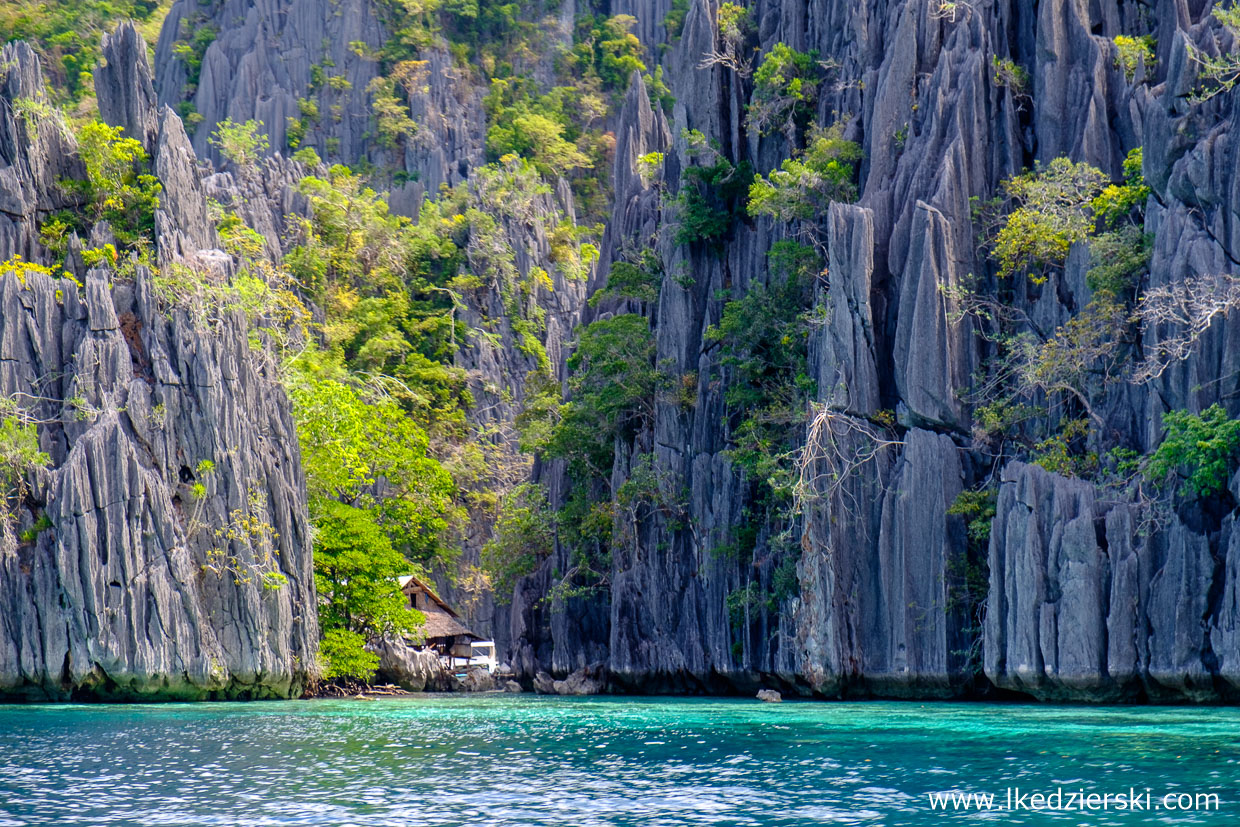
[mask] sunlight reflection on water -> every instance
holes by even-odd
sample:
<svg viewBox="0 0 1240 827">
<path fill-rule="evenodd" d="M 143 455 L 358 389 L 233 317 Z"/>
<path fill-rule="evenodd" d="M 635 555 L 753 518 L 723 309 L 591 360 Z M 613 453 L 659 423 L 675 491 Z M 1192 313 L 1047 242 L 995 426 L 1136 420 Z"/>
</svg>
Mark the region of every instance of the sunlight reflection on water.
<svg viewBox="0 0 1240 827">
<path fill-rule="evenodd" d="M 431 825 L 659 825 L 750 825 L 1003 823 L 1008 824 L 1228 824 L 1240 816 L 1240 710 L 1217 708 L 1086 708 L 916 703 L 789 703 L 770 705 L 741 699 L 601 698 L 566 699 L 525 696 L 429 696 L 368 703 L 351 701 L 143 706 L 0 707 L 0 825 L 354 825 L 372 827 Z M 1161 791 L 1217 792 L 1223 804 L 1219 813 L 932 813 L 926 797 L 930 791 L 964 790 L 1003 794 L 1006 787 L 1121 792 L 1133 786 Z"/>
</svg>

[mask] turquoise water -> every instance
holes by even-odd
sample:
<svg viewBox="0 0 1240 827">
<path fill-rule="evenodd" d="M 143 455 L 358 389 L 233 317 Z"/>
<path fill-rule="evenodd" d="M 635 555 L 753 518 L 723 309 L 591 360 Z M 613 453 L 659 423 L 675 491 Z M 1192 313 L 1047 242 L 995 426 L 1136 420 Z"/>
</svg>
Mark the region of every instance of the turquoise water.
<svg viewBox="0 0 1240 827">
<path fill-rule="evenodd" d="M 1020 824 L 1240 824 L 1240 710 L 1217 708 L 1097 708 L 911 703 L 762 703 L 739 699 L 568 699 L 527 696 L 430 696 L 393 700 L 139 706 L 0 707 L 0 825 L 364 825 L 368 827 L 427 825 L 611 825 Z M 1007 790 L 1126 793 L 1150 787 L 1153 804 L 1165 793 L 1217 794 L 1218 810 L 1037 813 L 1030 810 L 944 813 L 931 810 L 927 793 L 954 790 L 996 794 L 1000 806 Z"/>
</svg>

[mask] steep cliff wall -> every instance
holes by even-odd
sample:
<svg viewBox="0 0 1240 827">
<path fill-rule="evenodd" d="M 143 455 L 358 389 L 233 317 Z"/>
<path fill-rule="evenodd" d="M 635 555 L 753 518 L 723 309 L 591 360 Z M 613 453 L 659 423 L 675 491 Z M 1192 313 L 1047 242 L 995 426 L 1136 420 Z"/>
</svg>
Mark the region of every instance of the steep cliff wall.
<svg viewBox="0 0 1240 827">
<path fill-rule="evenodd" d="M 693 410 L 661 404 L 650 434 L 636 444 L 689 488 L 689 530 L 668 528 L 655 514 L 636 551 L 615 558 L 606 599 L 566 604 L 550 619 L 536 605 L 563 556 L 518 589 L 517 663 L 561 670 L 605 660 L 621 686 L 743 688 L 771 680 L 821 694 L 950 695 L 996 687 L 1053 699 L 1233 699 L 1232 513 L 1150 524 L 1112 493 L 1016 462 L 1002 471 L 988 561 L 970 552 L 963 519 L 948 512 L 958 492 L 996 473 L 991 454 L 971 439 L 973 408 L 964 392 L 992 352 L 954 300 L 965 279 L 993 271 L 977 246 L 970 199 L 991 197 L 1005 177 L 1060 156 L 1091 163 L 1116 180 L 1126 151 L 1140 145 L 1152 190 L 1145 227 L 1154 239 L 1148 287 L 1178 283 L 1190 276 L 1236 272 L 1236 154 L 1230 151 L 1234 94 L 1196 105 L 1185 99 L 1196 78 L 1186 44 L 1230 43 L 1205 6 L 1066 3 L 1037 4 L 755 3 L 748 7 L 764 52 L 780 41 L 816 54 L 828 73 L 818 104 L 818 123 L 848 119 L 847 133 L 865 148 L 860 203 L 815 216 L 830 257 L 818 300 L 827 320 L 811 333 L 811 362 L 822 407 L 831 414 L 809 438 L 835 428 L 844 455 L 868 457 L 841 486 L 820 459 L 811 469 L 817 488 L 803 512 L 799 595 L 750 623 L 741 648 L 728 621 L 728 597 L 750 582 L 770 583 L 768 536 L 741 567 L 710 554 L 712 531 L 747 522 L 744 486 L 724 454 L 728 425 L 719 426 L 727 383 L 701 383 Z M 705 378 L 720 369 L 704 330 L 720 316 L 719 291 L 742 292 L 769 279 L 765 253 L 788 230 L 763 219 L 738 223 L 720 253 L 676 244 L 658 197 L 634 175 L 633 155 L 617 154 L 615 209 L 603 260 L 616 260 L 622 246 L 656 245 L 668 271 L 690 274 L 692 286 L 664 279 L 655 319 L 660 359 Z M 659 149 L 684 129 L 699 129 L 733 159 L 769 170 L 790 152 L 781 135 L 761 136 L 744 123 L 750 81 L 700 58 L 717 47 L 712 4 L 691 1 L 679 38 L 662 62 L 677 105 L 666 127 L 631 99 L 617 132 Z M 1108 386 L 1103 403 L 1109 438 L 1147 453 L 1157 446 L 1162 412 L 1221 403 L 1235 416 L 1234 323 L 1218 320 L 1190 357 L 1150 384 Z M 1089 302 L 1083 248 L 1046 284 L 1017 285 L 1011 303 L 1042 330 L 1053 330 Z M 1126 77 L 1116 57 L 1115 35 L 1148 33 L 1157 40 L 1157 60 Z M 984 630 L 959 597 L 964 570 L 990 566 Z M 672 188 L 689 159 L 684 142 L 672 140 L 661 186 Z M 1012 60 L 1029 70 L 1025 89 L 996 82 L 994 59 Z M 649 32 L 661 10 L 627 8 Z M 882 410 L 894 411 L 898 427 L 873 427 Z"/>
<path fill-rule="evenodd" d="M 0 536 L 0 696 L 33 699 L 174 699 L 296 697 L 316 671 L 317 625 L 304 482 L 288 403 L 266 360 L 250 346 L 244 316 L 227 314 L 212 325 L 160 300 L 157 276 L 144 264 L 88 269 L 82 262 L 82 243 L 74 236 L 66 265 L 81 282 L 9 271 L 0 280 L 0 393 L 38 423 L 39 446 L 51 462 L 29 478 L 29 490 Z M 143 43 L 128 25 L 104 42 L 107 65 L 96 78 L 102 116 L 144 142 L 164 188 L 156 221 L 159 265 L 228 266 L 229 257 L 216 249 L 194 154 L 174 113 L 156 108 Z M 38 261 L 38 226 L 54 210 L 79 206 L 58 182 L 83 177 L 73 140 L 56 123 L 19 116 L 15 102 L 42 96 L 39 65 L 25 44 L 6 45 L 0 64 L 0 192 L 5 202 L 0 260 L 19 253 Z M 100 225 L 94 231 L 101 243 L 110 233 Z"/>
<path fill-rule="evenodd" d="M 762 132 L 750 123 L 756 79 L 721 60 L 717 2 L 652 2 L 538 7 L 545 48 L 501 70 L 551 84 L 557 52 L 573 41 L 573 18 L 586 13 L 631 15 L 650 67 L 658 65 L 672 97 L 655 100 L 638 74 L 605 122 L 616 147 L 599 261 L 583 284 L 552 267 L 551 229 L 576 215 L 568 181 L 558 179 L 525 210 L 485 193 L 487 67 L 465 67 L 442 38 L 421 49 L 426 82 L 409 88 L 407 106 L 419 130 L 398 148 L 378 143 L 369 91 L 389 32 L 384 4 L 230 0 L 203 5 L 177 0 L 160 41 L 154 77 L 100 92 L 100 105 L 150 146 L 169 192 L 160 243 L 182 255 L 213 246 L 194 188 L 258 203 L 250 219 L 277 253 L 284 212 L 304 210 L 285 182 L 300 174 L 287 160 L 271 160 L 269 180 L 242 182 L 222 172 L 199 184 L 186 147 L 221 163 L 206 139 L 223 118 L 262 120 L 276 152 L 288 152 L 291 117 L 325 158 L 372 166 L 395 185 L 391 204 L 408 215 L 441 184 L 464 185 L 498 221 L 519 273 L 548 270 L 554 287 L 532 301 L 546 322 L 538 341 L 562 381 L 576 326 L 634 312 L 650 322 L 659 371 L 679 382 L 679 394 L 657 394 L 637 431 L 617 438 L 605 486 L 615 493 L 640 471 L 686 493 L 676 507 L 622 514 L 599 581 L 583 591 L 562 588 L 580 553 L 565 537 L 515 589 L 510 607 L 484 596 L 471 611 L 525 678 L 603 664 L 617 689 L 734 691 L 774 683 L 805 694 L 925 697 L 1004 691 L 1067 700 L 1234 700 L 1238 663 L 1235 508 L 1240 482 L 1206 505 L 1164 500 L 1152 518 L 1144 491 L 1109 488 L 1030 465 L 1029 450 L 979 439 L 975 378 L 992 370 L 999 348 L 960 299 L 966 287 L 1003 303 L 1028 331 L 1051 332 L 1088 306 L 1090 253 L 1082 243 L 1045 280 L 1001 279 L 979 242 L 974 206 L 1000 193 L 1002 180 L 1060 157 L 1090 164 L 1118 183 L 1128 151 L 1141 146 L 1150 195 L 1143 212 L 1152 256 L 1137 292 L 1240 269 L 1240 157 L 1233 149 L 1235 91 L 1195 104 L 1191 43 L 1211 54 L 1235 46 L 1204 4 L 1043 0 L 1039 3 L 764 1 L 748 2 L 744 48 L 760 59 L 780 43 L 813 55 L 818 81 L 811 122 L 839 125 L 862 150 L 855 203 L 835 203 L 796 223 L 737 212 L 715 243 L 681 238 L 682 194 L 704 145 L 736 167 L 768 172 L 797 151 L 798 129 Z M 817 393 L 786 453 L 799 458 L 796 510 L 774 520 L 734 453 L 740 424 L 728 396 L 741 380 L 713 334 L 728 301 L 771 291 L 779 281 L 768 256 L 778 242 L 811 240 L 823 259 L 806 312 L 808 366 Z M 1119 446 L 1147 455 L 1159 445 L 1163 412 L 1222 406 L 1240 415 L 1237 324 L 1220 316 L 1186 357 L 1147 384 L 1097 380 L 1091 388 L 1095 454 Z M 519 458 L 513 424 L 531 398 L 526 378 L 539 361 L 525 350 L 497 285 L 468 296 L 460 319 L 481 334 L 461 343 L 456 363 L 469 373 L 474 423 L 561 505 L 578 484 L 563 462 Z M 73 154 L 52 129 L 17 154 L 17 122 L 0 123 L 1 192 L 18 194 L 0 215 L 0 251 L 36 253 L 32 215 L 66 206 L 51 181 L 72 173 Z M 612 267 L 650 253 L 660 264 L 656 299 L 607 298 Z M 954 506 L 960 493 L 986 487 L 998 492 L 987 546 Z M 1126 73 L 1113 39 L 1150 35 L 1155 51 Z M 1164 325 L 1124 343 L 1140 356 L 1181 331 Z M 169 110 L 153 116 L 156 97 L 200 116 L 185 140 Z M 471 525 L 462 563 L 474 565 L 491 526 L 482 518 Z M 195 26 L 212 28 L 196 67 L 185 47 Z M 130 299 L 114 289 L 116 316 L 141 305 L 141 272 Z M 1067 414 L 1048 412 L 1034 424 L 1051 434 Z M 444 579 L 455 601 L 477 597 Z M 160 325 L 132 310 L 148 337 Z"/>
</svg>

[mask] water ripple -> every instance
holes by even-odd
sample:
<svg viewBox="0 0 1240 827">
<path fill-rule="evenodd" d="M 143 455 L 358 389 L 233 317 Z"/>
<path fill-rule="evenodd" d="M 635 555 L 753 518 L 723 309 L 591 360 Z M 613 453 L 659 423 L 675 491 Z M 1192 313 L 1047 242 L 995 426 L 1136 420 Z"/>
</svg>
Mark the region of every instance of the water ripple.
<svg viewBox="0 0 1240 827">
<path fill-rule="evenodd" d="M 1240 809 L 1240 712 L 1231 709 L 1101 708 L 894 703 L 787 703 L 775 706 L 740 700 L 428 696 L 379 702 L 321 701 L 284 703 L 0 708 L 0 827 L 35 825 L 183 825 L 404 827 L 462 825 L 585 827 L 736 825 L 922 825 L 950 823 L 1131 825 L 1144 823 L 1233 824 Z M 1014 785 L 1026 790 L 1077 789 L 1116 793 L 1129 788 L 1218 793 L 1222 812 L 1064 814 L 931 812 L 926 795 L 933 791 L 989 792 L 1001 797 Z"/>
</svg>

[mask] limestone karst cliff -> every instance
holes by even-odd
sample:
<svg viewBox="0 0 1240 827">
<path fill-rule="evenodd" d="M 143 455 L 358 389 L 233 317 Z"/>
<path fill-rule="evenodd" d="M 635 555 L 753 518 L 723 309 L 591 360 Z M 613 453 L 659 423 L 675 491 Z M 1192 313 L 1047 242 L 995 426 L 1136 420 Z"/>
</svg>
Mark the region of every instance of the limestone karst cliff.
<svg viewBox="0 0 1240 827">
<path fill-rule="evenodd" d="M 531 299 L 545 365 L 524 340 L 497 281 L 462 298 L 458 322 L 477 335 L 462 338 L 453 362 L 469 376 L 471 422 L 513 460 L 509 478 L 537 482 L 560 512 L 587 501 L 608 521 L 607 540 L 579 540 L 581 521 L 559 520 L 554 542 L 499 596 L 470 589 L 461 573 L 479 565 L 494 514 L 480 508 L 463 533 L 459 570 L 435 572 L 447 596 L 461 604 L 526 682 L 592 667 L 620 691 L 750 691 L 763 684 L 818 696 L 946 697 L 1001 693 L 1072 701 L 1234 701 L 1240 692 L 1240 543 L 1234 531 L 1240 476 L 1200 503 L 1139 481 L 1120 486 L 1101 471 L 1117 449 L 1148 458 L 1160 445 L 1166 411 L 1240 410 L 1237 324 L 1221 313 L 1182 358 L 1144 382 L 1088 364 L 1072 392 L 1037 392 L 1040 409 L 997 438 L 986 433 L 987 403 L 977 392 L 1006 351 L 976 299 L 1001 308 L 1016 333 L 1048 339 L 1088 308 L 1097 291 L 1089 240 L 1034 278 L 1002 275 L 984 239 L 985 206 L 1013 176 L 1066 157 L 1121 185 L 1133 149 L 1149 194 L 1136 209 L 1148 257 L 1125 301 L 1164 288 L 1240 272 L 1240 175 L 1234 90 L 1199 102 L 1198 55 L 1226 54 L 1238 45 L 1207 3 L 1046 0 L 1037 3 L 801 0 L 747 2 L 731 60 L 717 2 L 534 3 L 503 36 L 520 41 L 505 65 L 465 59 L 486 30 L 435 28 L 417 44 L 416 78 L 399 98 L 414 126 L 399 141 L 380 141 L 373 103 L 400 32 L 389 2 L 350 0 L 329 7 L 302 0 L 175 1 L 150 70 L 119 32 L 98 82 L 102 114 L 148 144 L 166 194 L 158 231 L 161 255 L 190 257 L 216 246 L 202 198 L 233 202 L 280 256 L 287 214 L 305 212 L 293 185 L 301 168 L 285 158 L 296 145 L 373 172 L 408 216 L 444 185 L 465 187 L 496 218 L 517 272 L 547 274 L 552 286 Z M 185 694 L 278 694 L 299 683 L 314 643 L 313 596 L 297 453 L 282 395 L 246 356 L 242 330 L 201 336 L 191 320 L 161 314 L 142 271 L 109 292 L 107 272 L 81 270 L 86 291 L 5 281 L 5 391 L 43 397 L 53 469 L 38 484 L 54 529 L 6 554 L 3 675 L 14 692 L 169 683 Z M 484 188 L 498 99 L 491 81 L 525 77 L 544 92 L 555 86 L 583 15 L 630 15 L 645 63 L 593 116 L 609 169 L 554 173 L 528 210 Z M 581 326 L 627 317 L 643 319 L 657 376 L 634 416 L 605 440 L 606 465 L 587 478 L 563 450 L 538 452 L 518 438 L 553 376 L 570 399 Z M 178 505 L 196 461 L 215 459 L 212 506 L 223 520 L 258 479 L 280 533 L 287 586 L 271 594 L 197 574 L 207 543 L 190 535 Z M 777 295 L 787 280 L 776 263 L 792 242 L 815 257 L 804 300 L 786 312 L 802 368 L 788 368 L 796 421 L 739 413 L 746 371 L 722 329 L 731 303 Z M 38 260 L 37 219 L 64 206 L 56 183 L 75 162 L 71 141 L 52 128 L 32 132 L 10 113 L 0 123 L 0 253 Z M 831 127 L 860 150 L 851 192 L 789 220 L 745 211 L 748 180 L 804 153 L 813 126 Z M 815 92 L 787 128 L 759 128 L 760 84 L 753 70 L 781 44 L 807 56 Z M 224 119 L 261 121 L 272 139 L 268 175 L 240 181 L 208 139 Z M 596 261 L 576 280 L 556 266 L 558 228 L 599 220 Z M 39 86 L 32 54 L 7 46 L 3 94 L 10 105 Z M 1124 328 L 1123 350 L 1132 365 L 1183 331 L 1169 325 Z M 767 425 L 788 436 L 766 464 L 738 460 L 746 436 Z M 695 186 L 724 225 L 710 236 L 682 233 Z M 88 493 L 127 533 L 87 543 Z M 981 535 L 958 503 L 976 491 L 991 497 L 993 520 Z M 76 627 L 49 639 L 50 594 L 66 594 Z M 81 421 L 57 407 L 86 382 L 97 418 Z M 1149 44 L 1131 65 L 1119 54 L 1119 36 Z M 1085 465 L 1035 459 L 1066 444 Z M 83 377 L 85 348 L 116 363 Z M 648 293 L 615 286 L 638 270 L 651 277 Z M 123 625 L 105 632 L 111 598 L 124 601 Z M 169 424 L 152 433 L 145 412 L 161 403 Z M 155 645 L 154 621 L 188 642 Z M 579 204 L 580 192 L 601 193 L 606 203 Z"/>
<path fill-rule="evenodd" d="M 160 301 L 149 266 L 137 265 L 127 274 L 81 263 L 84 241 L 72 239 L 69 265 L 82 285 L 34 272 L 6 274 L 0 284 L 0 391 L 38 421 L 39 446 L 51 462 L 36 474 L 0 549 L 0 695 L 29 699 L 206 699 L 296 697 L 316 672 L 317 627 L 304 482 L 292 421 L 283 391 L 249 345 L 243 318 L 222 318 L 215 326 Z M 143 44 L 132 28 L 123 28 L 103 45 L 109 66 L 97 76 L 101 115 L 144 141 L 165 189 L 157 217 L 160 263 L 183 257 L 209 262 L 215 244 L 195 157 L 177 116 L 156 106 Z M 6 45 L 0 65 L 0 124 L 5 228 L 0 255 L 38 261 L 38 225 L 50 212 L 75 205 L 58 181 L 80 177 L 75 143 L 60 125 L 18 116 L 14 102 L 44 95 L 38 62 L 28 46 Z M 260 530 L 229 530 L 241 519 L 261 523 Z"/>
</svg>

